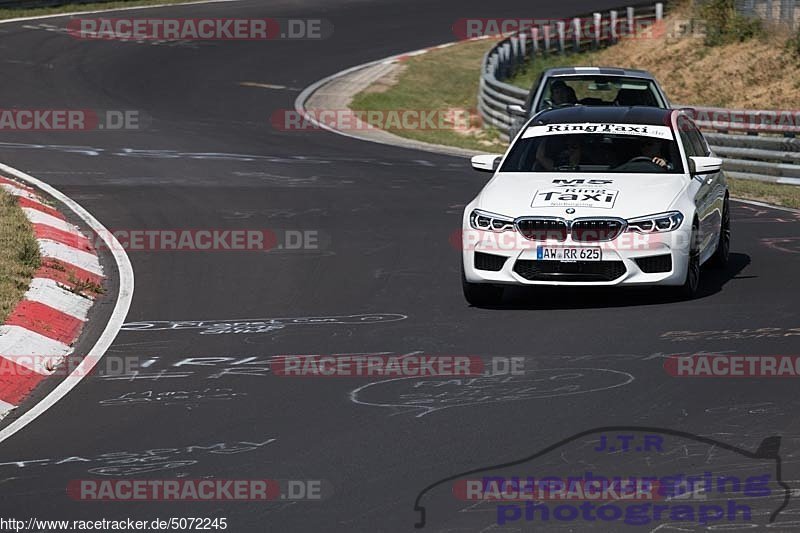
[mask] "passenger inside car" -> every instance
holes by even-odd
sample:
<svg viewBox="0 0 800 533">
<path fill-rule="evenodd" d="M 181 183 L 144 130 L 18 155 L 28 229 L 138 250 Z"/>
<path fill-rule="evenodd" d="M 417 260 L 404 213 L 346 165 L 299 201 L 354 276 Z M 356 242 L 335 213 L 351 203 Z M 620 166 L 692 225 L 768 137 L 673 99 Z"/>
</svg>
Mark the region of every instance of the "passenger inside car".
<svg viewBox="0 0 800 533">
<path fill-rule="evenodd" d="M 572 105 L 599 106 L 621 106 L 626 107 L 637 106 L 660 107 L 652 82 L 626 79 L 622 80 L 606 76 L 570 76 L 559 78 L 551 78 L 545 86 L 538 110 L 549 109 Z"/>
<path fill-rule="evenodd" d="M 575 90 L 564 82 L 560 80 L 556 80 L 551 86 L 552 96 L 551 100 L 554 106 L 573 105 L 577 103 L 577 98 Z"/>
<path fill-rule="evenodd" d="M 614 104 L 620 106 L 647 106 L 658 107 L 651 92 L 646 90 L 625 88 L 621 88 L 618 92 L 614 101 Z"/>
<path fill-rule="evenodd" d="M 560 169 L 565 167 L 572 168 L 576 168 L 580 165 L 581 157 L 581 144 L 577 136 L 563 136 L 567 138 L 559 137 L 552 137 L 539 143 L 536 154 L 536 161 L 534 165 L 534 171 L 550 171 Z"/>
</svg>

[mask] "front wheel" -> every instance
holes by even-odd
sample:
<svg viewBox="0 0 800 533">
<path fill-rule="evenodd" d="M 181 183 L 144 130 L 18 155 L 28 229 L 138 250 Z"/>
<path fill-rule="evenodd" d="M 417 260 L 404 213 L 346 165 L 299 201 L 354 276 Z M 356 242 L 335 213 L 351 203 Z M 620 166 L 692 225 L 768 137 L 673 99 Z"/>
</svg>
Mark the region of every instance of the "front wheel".
<svg viewBox="0 0 800 533">
<path fill-rule="evenodd" d="M 678 292 L 680 296 L 686 299 L 692 299 L 696 294 L 699 286 L 700 278 L 700 255 L 698 231 L 698 224 L 693 224 L 690 242 L 690 248 L 686 278 L 684 284 L 680 286 Z"/>
<path fill-rule="evenodd" d="M 717 248 L 710 261 L 713 266 L 720 269 L 727 267 L 729 260 L 731 237 L 731 222 L 728 196 L 726 196 L 723 206 L 722 217 L 720 232 Z"/>
<path fill-rule="evenodd" d="M 501 302 L 503 293 L 503 287 L 489 284 L 470 283 L 466 279 L 464 271 L 463 262 L 461 268 L 462 287 L 464 296 L 467 302 L 471 305 L 477 307 L 489 307 L 497 305 Z"/>
</svg>

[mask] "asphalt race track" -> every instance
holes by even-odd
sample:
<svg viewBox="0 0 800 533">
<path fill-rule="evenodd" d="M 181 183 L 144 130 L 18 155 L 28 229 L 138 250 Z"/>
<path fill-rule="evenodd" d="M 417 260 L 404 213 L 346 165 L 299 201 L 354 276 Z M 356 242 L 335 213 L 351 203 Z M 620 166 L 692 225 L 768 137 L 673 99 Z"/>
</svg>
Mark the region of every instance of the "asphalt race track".
<svg viewBox="0 0 800 533">
<path fill-rule="evenodd" d="M 27 132 L 0 135 L 0 161 L 51 183 L 93 213 L 108 229 L 245 228 L 318 232 L 319 250 L 276 250 L 270 253 L 129 251 L 137 283 L 128 323 L 166 322 L 121 332 L 107 356 L 149 363 L 136 374 L 91 376 L 34 422 L 0 445 L 0 516 L 44 519 L 225 517 L 232 532 L 340 531 L 344 532 L 411 531 L 419 520 L 414 504 L 421 490 L 452 475 L 524 458 L 573 435 L 607 425 L 687 432 L 681 452 L 664 458 L 651 451 L 624 459 L 571 444 L 543 459 L 554 469 L 609 471 L 624 462 L 641 460 L 643 471 L 673 472 L 707 468 L 747 471 L 750 460 L 688 435 L 699 435 L 754 452 L 765 437 L 781 436 L 782 481 L 800 489 L 800 402 L 796 379 L 682 379 L 669 376 L 662 367 L 668 354 L 794 355 L 798 353 L 800 240 L 796 214 L 734 202 L 732 261 L 727 272 L 703 271 L 701 296 L 690 302 L 670 301 L 648 291 L 515 291 L 499 309 L 470 308 L 461 297 L 458 249 L 451 244 L 463 207 L 481 187 L 486 176 L 471 171 L 463 159 L 363 142 L 320 131 L 280 132 L 268 120 L 274 110 L 291 109 L 299 91 L 316 80 L 353 65 L 453 40 L 451 25 L 458 17 L 561 17 L 616 5 L 612 2 L 505 2 L 499 5 L 476 0 L 410 1 L 245 1 L 128 12 L 126 16 L 323 18 L 334 23 L 334 36 L 324 41 L 228 42 L 165 44 L 78 40 L 39 23 L 63 27 L 67 19 L 0 24 L 3 107 L 137 110 L 151 119 L 143 131 Z M 265 370 L 270 357 L 283 354 L 412 354 L 524 357 L 525 376 L 433 381 L 278 377 Z M 70 480 L 110 478 L 324 479 L 332 494 L 320 501 L 231 502 L 80 502 L 65 494 Z M 426 493 L 428 531 L 620 531 L 613 521 L 499 524 L 492 510 L 463 505 L 449 513 L 454 498 Z M 233 331 L 196 326 L 170 330 L 171 322 L 285 319 Z M 791 500 L 768 531 L 790 530 L 800 504 Z M 655 523 L 629 530 L 700 531 L 700 526 L 671 529 Z M 371 316 L 319 322 L 289 318 Z M 242 82 L 278 85 L 286 89 L 242 86 Z M 773 508 L 779 508 L 785 494 L 773 492 Z"/>
</svg>

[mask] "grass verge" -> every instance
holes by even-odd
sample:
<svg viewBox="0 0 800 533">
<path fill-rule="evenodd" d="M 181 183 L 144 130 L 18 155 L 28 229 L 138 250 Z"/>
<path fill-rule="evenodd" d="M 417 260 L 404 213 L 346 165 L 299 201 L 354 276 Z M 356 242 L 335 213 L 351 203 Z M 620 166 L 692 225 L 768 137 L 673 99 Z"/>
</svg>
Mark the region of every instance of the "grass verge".
<svg viewBox="0 0 800 533">
<path fill-rule="evenodd" d="M 711 25 L 706 35 L 700 31 L 681 37 L 671 35 L 672 29 L 687 25 L 686 21 L 700 20 L 689 4 L 678 4 L 664 20 L 665 35 L 657 38 L 647 37 L 621 40 L 618 44 L 601 50 L 543 58 L 538 57 L 507 82 L 529 89 L 538 73 L 553 66 L 616 66 L 644 69 L 654 74 L 673 103 L 740 109 L 797 109 L 800 104 L 800 77 L 796 74 L 800 63 L 800 35 L 795 37 L 778 27 L 760 33 L 738 27 L 748 22 L 731 22 L 739 39 L 712 31 L 717 26 Z M 790 52 L 794 47 L 798 54 Z"/>
<path fill-rule="evenodd" d="M 4 322 L 8 315 L 27 290 L 34 273 L 39 266 L 41 261 L 38 246 L 32 226 L 17 203 L 15 197 L 0 189 L 0 323 Z"/>
<path fill-rule="evenodd" d="M 796 109 L 800 102 L 800 78 L 796 74 L 800 61 L 800 33 L 795 41 L 786 41 L 785 35 L 777 34 L 771 37 L 753 37 L 744 42 L 736 41 L 708 46 L 698 37 L 627 40 L 609 48 L 577 54 L 553 55 L 524 66 L 510 82 L 528 90 L 541 70 L 558 66 L 585 65 L 625 66 L 649 70 L 656 75 L 674 102 L 733 108 L 779 108 Z M 409 58 L 403 69 L 392 80 L 382 80 L 356 96 L 350 106 L 353 110 L 374 110 L 474 108 L 478 86 L 478 75 L 482 57 L 495 42 L 489 39 L 462 43 Z M 497 136 L 497 130 L 476 128 L 468 131 L 440 130 L 398 130 L 391 133 L 421 141 L 495 153 L 503 152 L 507 146 Z M 800 209 L 800 186 L 730 179 L 731 193 L 737 197 Z M 676 25 L 680 19 L 690 16 L 685 5 L 667 17 L 667 28 Z M 798 55 L 786 52 L 791 42 L 797 45 Z"/>
<path fill-rule="evenodd" d="M 0 9 L 0 20 L 17 18 L 61 14 L 66 14 L 78 12 L 106 10 L 127 7 L 144 7 L 165 4 L 177 4 L 190 2 L 194 0 L 120 0 L 109 2 L 100 2 L 81 4 L 69 4 L 60 6 L 16 9 Z"/>
<path fill-rule="evenodd" d="M 773 183 L 729 178 L 728 181 L 731 194 L 735 198 L 747 199 L 765 202 L 771 204 L 800 209 L 800 186 Z"/>
<path fill-rule="evenodd" d="M 457 109 L 475 110 L 478 87 L 478 76 L 483 55 L 494 44 L 493 40 L 486 39 L 461 43 L 447 48 L 432 50 L 424 54 L 410 57 L 399 70 L 393 84 L 379 83 L 356 95 L 350 105 L 351 109 L 360 111 L 379 110 L 408 110 L 423 111 Z M 472 128 L 410 129 L 390 130 L 396 135 L 420 141 L 482 151 L 504 150 L 506 145 L 498 138 L 496 130 L 481 128 L 477 120 Z"/>
</svg>

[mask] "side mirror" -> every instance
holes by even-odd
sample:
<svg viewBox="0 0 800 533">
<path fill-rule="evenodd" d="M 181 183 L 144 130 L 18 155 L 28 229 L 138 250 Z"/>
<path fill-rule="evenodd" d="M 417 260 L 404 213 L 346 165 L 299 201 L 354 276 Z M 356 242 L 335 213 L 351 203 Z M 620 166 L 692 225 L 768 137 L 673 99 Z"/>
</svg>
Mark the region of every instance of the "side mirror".
<svg viewBox="0 0 800 533">
<path fill-rule="evenodd" d="M 485 172 L 493 172 L 497 169 L 502 158 L 502 156 L 493 154 L 484 154 L 471 157 L 471 165 L 474 170 Z"/>
<path fill-rule="evenodd" d="M 508 104 L 506 107 L 507 112 L 512 115 L 523 117 L 527 117 L 527 110 L 522 106 L 518 104 Z"/>
<path fill-rule="evenodd" d="M 688 161 L 689 169 L 691 175 L 712 174 L 720 171 L 723 163 L 722 158 L 712 157 L 690 156 Z"/>
</svg>

